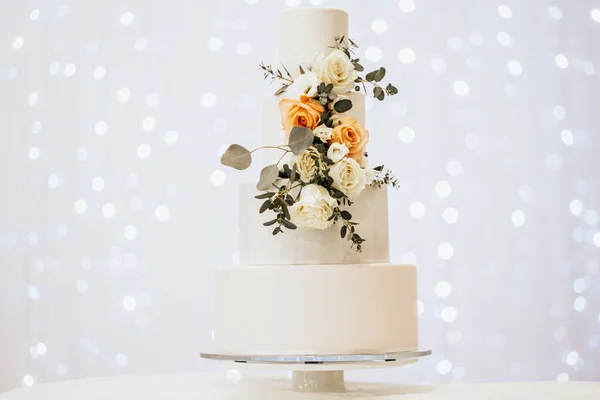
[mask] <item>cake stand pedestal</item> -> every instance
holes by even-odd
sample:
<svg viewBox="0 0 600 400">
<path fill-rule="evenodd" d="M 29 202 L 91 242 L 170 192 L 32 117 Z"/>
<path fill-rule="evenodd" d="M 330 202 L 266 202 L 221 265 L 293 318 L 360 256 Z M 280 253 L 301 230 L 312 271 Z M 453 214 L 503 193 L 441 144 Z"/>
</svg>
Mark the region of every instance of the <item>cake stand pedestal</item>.
<svg viewBox="0 0 600 400">
<path fill-rule="evenodd" d="M 405 365 L 415 363 L 421 358 L 431 354 L 431 350 L 415 350 L 378 354 L 332 355 L 240 355 L 205 353 L 200 354 L 201 358 L 230 362 L 269 369 L 292 370 L 292 387 L 295 392 L 345 392 L 344 370 L 354 369 L 382 368 Z"/>
</svg>

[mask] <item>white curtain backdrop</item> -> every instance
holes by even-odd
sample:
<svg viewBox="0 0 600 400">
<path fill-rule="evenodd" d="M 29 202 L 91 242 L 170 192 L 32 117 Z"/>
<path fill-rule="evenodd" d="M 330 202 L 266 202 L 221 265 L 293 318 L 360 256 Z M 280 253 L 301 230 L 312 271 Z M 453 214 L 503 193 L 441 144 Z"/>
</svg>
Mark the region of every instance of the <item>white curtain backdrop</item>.
<svg viewBox="0 0 600 400">
<path fill-rule="evenodd" d="M 426 382 L 532 380 L 600 380 L 600 124 L 597 107 L 600 102 L 600 2 L 596 0 L 428 0 L 374 1 L 142 0 L 0 0 L 0 390 L 54 380 L 104 375 L 228 370 L 198 358 L 198 352 L 211 349 L 212 271 L 217 266 L 237 262 L 237 183 L 256 177 L 259 166 L 243 173 L 221 168 L 218 155 L 228 143 L 260 144 L 261 94 L 271 90 L 256 68 L 259 61 L 276 62 L 278 12 L 289 7 L 319 5 L 344 8 L 350 13 L 350 30 L 367 69 L 384 65 L 401 92 L 383 103 L 368 101 L 368 127 L 371 132 L 370 156 L 396 171 L 403 188 L 390 194 L 391 261 L 416 263 L 419 269 L 420 341 L 435 354 L 407 368 L 350 373 L 350 378 L 413 383 Z"/>
</svg>

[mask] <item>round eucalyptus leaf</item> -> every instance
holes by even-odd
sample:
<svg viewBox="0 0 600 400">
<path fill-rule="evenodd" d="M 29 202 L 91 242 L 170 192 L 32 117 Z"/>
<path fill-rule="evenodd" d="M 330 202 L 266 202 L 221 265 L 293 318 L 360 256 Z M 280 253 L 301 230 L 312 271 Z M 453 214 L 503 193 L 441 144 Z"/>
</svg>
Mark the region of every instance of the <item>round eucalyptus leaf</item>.
<svg viewBox="0 0 600 400">
<path fill-rule="evenodd" d="M 243 170 L 248 168 L 252 164 L 252 159 L 250 151 L 240 145 L 236 144 L 231 144 L 224 153 L 221 158 L 221 162 L 223 165 L 231 167 L 238 170 Z"/>
<path fill-rule="evenodd" d="M 312 143 L 314 138 L 314 133 L 309 129 L 305 127 L 296 126 L 292 128 L 290 133 L 288 145 L 293 154 L 297 156 L 301 155 Z"/>
<path fill-rule="evenodd" d="M 272 183 L 278 178 L 279 174 L 279 170 L 277 165 L 273 164 L 274 165 L 269 165 L 263 168 L 261 171 L 259 180 L 256 186 L 257 190 L 262 191 L 266 191 L 272 188 Z"/>
</svg>

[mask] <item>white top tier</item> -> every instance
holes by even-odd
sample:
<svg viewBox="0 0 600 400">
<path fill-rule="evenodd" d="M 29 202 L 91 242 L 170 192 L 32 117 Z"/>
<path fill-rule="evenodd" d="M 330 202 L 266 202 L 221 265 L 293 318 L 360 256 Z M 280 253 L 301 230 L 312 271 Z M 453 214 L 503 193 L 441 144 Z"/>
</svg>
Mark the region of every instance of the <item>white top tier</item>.
<svg viewBox="0 0 600 400">
<path fill-rule="evenodd" d="M 335 37 L 343 36 L 348 38 L 348 15 L 344 10 L 328 8 L 301 8 L 284 11 L 280 14 L 279 29 L 279 62 L 288 69 L 294 78 L 299 75 L 298 65 L 309 63 L 314 60 L 316 54 L 327 49 L 335 44 Z"/>
</svg>

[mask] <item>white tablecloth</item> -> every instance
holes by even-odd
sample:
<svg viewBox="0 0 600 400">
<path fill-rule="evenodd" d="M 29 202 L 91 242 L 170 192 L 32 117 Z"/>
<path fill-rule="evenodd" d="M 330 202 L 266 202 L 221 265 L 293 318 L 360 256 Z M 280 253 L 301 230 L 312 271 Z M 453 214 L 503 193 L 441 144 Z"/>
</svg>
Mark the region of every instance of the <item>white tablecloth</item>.
<svg viewBox="0 0 600 400">
<path fill-rule="evenodd" d="M 244 379 L 238 382 L 229 381 L 217 375 L 199 374 L 197 375 L 163 375 L 157 376 L 145 375 L 110 378 L 95 378 L 36 385 L 32 387 L 13 390 L 0 395 L 0 400 L 171 400 L 318 400 L 344 399 L 419 400 L 451 399 L 462 400 L 555 400 L 559 399 L 600 400 L 600 382 L 571 382 L 565 383 L 549 382 L 470 384 L 443 386 L 423 386 L 353 383 L 347 385 L 349 392 L 340 394 L 295 393 L 290 390 L 290 380 Z"/>
</svg>

